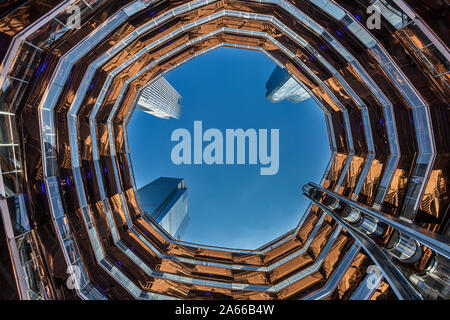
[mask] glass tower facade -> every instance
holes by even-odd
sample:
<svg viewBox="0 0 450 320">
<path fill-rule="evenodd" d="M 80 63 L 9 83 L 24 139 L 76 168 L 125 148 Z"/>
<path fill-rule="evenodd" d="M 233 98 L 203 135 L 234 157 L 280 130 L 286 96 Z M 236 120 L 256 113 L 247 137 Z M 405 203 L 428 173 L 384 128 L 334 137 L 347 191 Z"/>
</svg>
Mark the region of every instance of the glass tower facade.
<svg viewBox="0 0 450 320">
<path fill-rule="evenodd" d="M 298 103 L 306 100 L 310 98 L 310 95 L 284 70 L 281 67 L 277 66 L 274 70 L 266 84 L 266 97 L 272 102 L 279 102 L 283 100 L 287 100 L 294 103 Z"/>
<path fill-rule="evenodd" d="M 178 119 L 181 115 L 181 104 L 180 106 L 181 97 L 178 93 L 165 78 L 161 77 L 155 81 L 143 90 L 136 107 L 140 110 L 153 115 L 157 117 L 166 119 L 173 118 Z"/>
<path fill-rule="evenodd" d="M 161 177 L 154 181 L 139 189 L 138 192 L 144 214 L 148 215 L 158 223 L 171 235 L 176 239 L 181 240 L 189 222 L 188 209 L 188 192 L 183 179 Z"/>
<path fill-rule="evenodd" d="M 186 1 L 140 0 L 38 1 L 0 2 L 0 299 L 414 299 L 449 299 L 450 231 L 449 215 L 450 139 L 449 107 L 450 95 L 448 1 L 439 0 L 298 0 L 294 1 L 250 0 L 196 0 Z M 326 118 L 332 156 L 321 180 L 305 184 L 302 194 L 312 201 L 299 225 L 282 236 L 255 250 L 227 249 L 182 242 L 173 238 L 153 219 L 146 219 L 134 180 L 127 137 L 127 125 L 143 90 L 162 76 L 199 55 L 223 46 L 260 51 L 282 67 L 318 104 Z M 373 18 L 369 6 L 381 10 L 379 28 L 368 27 Z M 65 283 L 72 270 L 78 270 L 76 286 L 69 288 Z M 368 271 L 378 269 L 376 282 Z M 80 15 L 69 17 L 76 10 Z"/>
</svg>

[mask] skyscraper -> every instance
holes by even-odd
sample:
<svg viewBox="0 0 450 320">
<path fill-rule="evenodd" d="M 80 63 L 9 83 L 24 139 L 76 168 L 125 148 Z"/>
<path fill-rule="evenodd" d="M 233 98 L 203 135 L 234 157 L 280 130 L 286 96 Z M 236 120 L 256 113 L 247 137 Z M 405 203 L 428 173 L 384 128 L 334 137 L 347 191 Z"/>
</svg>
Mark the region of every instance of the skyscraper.
<svg viewBox="0 0 450 320">
<path fill-rule="evenodd" d="M 385 0 L 207 1 L 153 1 L 141 0 L 41 1 L 1 1 L 0 7 L 0 299 L 321 299 L 450 299 L 450 231 L 449 212 L 450 124 L 448 120 L 450 95 L 448 1 Z M 127 127 L 137 98 L 147 85 L 188 60 L 222 46 L 259 51 L 286 68 L 291 76 L 308 90 L 324 112 L 330 140 L 331 157 L 322 179 L 304 186 L 302 195 L 312 201 L 297 227 L 256 250 L 218 248 L 177 241 L 146 220 L 138 203 L 127 141 Z M 67 286 L 68 270 L 78 269 L 77 286 Z M 369 10 L 374 2 L 382 11 L 379 28 L 371 28 L 378 16 Z M 81 13 L 71 18 L 80 21 L 79 27 L 66 21 L 71 10 Z"/>
<path fill-rule="evenodd" d="M 138 192 L 144 213 L 148 215 L 158 223 L 171 235 L 178 240 L 181 240 L 187 227 L 189 221 L 188 210 L 188 192 L 183 179 L 161 177 L 139 189 Z"/>
<path fill-rule="evenodd" d="M 138 109 L 160 118 L 166 119 L 173 118 L 178 119 L 181 115 L 181 104 L 180 106 L 181 97 L 177 91 L 173 87 L 164 77 L 161 77 L 155 81 L 144 89 L 137 104 Z"/>
<path fill-rule="evenodd" d="M 272 102 L 279 102 L 286 99 L 287 100 L 294 103 L 298 103 L 306 100 L 310 98 L 310 95 L 284 70 L 277 65 L 266 84 L 266 95 L 268 99 Z"/>
</svg>

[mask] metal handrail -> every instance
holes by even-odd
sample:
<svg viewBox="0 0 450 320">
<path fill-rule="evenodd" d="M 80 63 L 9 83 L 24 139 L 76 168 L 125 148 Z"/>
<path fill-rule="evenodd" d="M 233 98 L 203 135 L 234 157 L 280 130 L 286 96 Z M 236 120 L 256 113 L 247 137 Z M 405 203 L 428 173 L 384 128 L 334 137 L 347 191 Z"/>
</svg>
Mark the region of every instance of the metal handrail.
<svg viewBox="0 0 450 320">
<path fill-rule="evenodd" d="M 326 189 L 312 182 L 308 183 L 321 191 L 322 191 L 336 198 L 346 204 L 370 216 L 412 238 L 450 260 L 450 240 L 448 237 L 431 232 L 425 229 L 403 220 L 389 215 L 357 202 L 348 199 L 336 193 Z"/>
</svg>

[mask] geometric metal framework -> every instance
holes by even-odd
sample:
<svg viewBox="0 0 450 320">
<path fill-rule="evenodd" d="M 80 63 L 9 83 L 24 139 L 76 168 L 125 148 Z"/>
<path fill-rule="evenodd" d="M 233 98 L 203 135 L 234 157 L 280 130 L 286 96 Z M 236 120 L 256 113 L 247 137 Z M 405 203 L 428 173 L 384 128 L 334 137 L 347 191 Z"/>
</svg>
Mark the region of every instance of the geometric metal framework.
<svg viewBox="0 0 450 320">
<path fill-rule="evenodd" d="M 449 298 L 449 159 L 450 155 L 448 27 L 445 14 L 449 9 L 446 1 L 396 0 L 220 0 L 167 1 L 35 0 L 0 4 L 0 158 L 0 282 L 2 299 L 419 299 Z M 312 202 L 296 228 L 256 250 L 218 248 L 177 241 L 142 213 L 130 161 L 126 127 L 142 90 L 167 73 L 191 59 L 222 46 L 261 51 L 283 68 L 314 98 L 325 114 L 332 154 L 320 184 L 310 183 L 302 191 Z M 370 18 L 367 8 L 373 3 L 382 10 L 380 29 L 369 30 L 365 22 Z M 71 27 L 72 12 L 80 12 L 80 28 Z M 380 271 L 375 282 L 370 267 Z"/>
</svg>

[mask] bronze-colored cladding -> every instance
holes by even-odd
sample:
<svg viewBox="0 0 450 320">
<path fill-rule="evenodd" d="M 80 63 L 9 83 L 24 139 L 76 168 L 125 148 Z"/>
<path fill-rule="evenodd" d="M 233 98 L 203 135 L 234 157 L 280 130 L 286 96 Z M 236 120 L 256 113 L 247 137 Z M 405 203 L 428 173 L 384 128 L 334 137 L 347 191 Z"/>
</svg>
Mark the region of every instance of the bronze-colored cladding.
<svg viewBox="0 0 450 320">
<path fill-rule="evenodd" d="M 331 297 L 334 299 L 344 299 L 349 298 L 351 294 L 366 274 L 365 274 L 364 270 L 366 270 L 369 265 L 370 259 L 366 255 L 362 253 L 358 253 L 356 257 L 353 260 L 350 266 L 344 274 L 337 286 L 336 290 Z"/>
<path fill-rule="evenodd" d="M 273 5 L 239 1 L 220 1 L 188 12 L 141 36 L 112 58 L 95 73 L 92 88 L 83 98 L 78 120 L 80 152 L 85 191 L 106 253 L 136 285 L 144 290 L 182 298 L 204 298 L 211 286 L 192 285 L 151 277 L 113 244 L 103 202 L 100 201 L 99 187 L 95 178 L 85 178 L 94 175 L 92 139 L 96 139 L 99 149 L 101 173 L 107 198 L 121 241 L 131 248 L 151 269 L 196 279 L 212 280 L 224 283 L 275 284 L 288 276 L 306 268 L 319 256 L 337 226 L 329 216 L 324 220 L 307 251 L 269 273 L 255 271 L 237 272 L 230 267 L 209 267 L 159 257 L 128 228 L 133 227 L 161 252 L 174 257 L 182 257 L 198 261 L 220 262 L 225 265 L 267 266 L 281 260 L 284 254 L 292 254 L 303 248 L 322 212 L 313 207 L 297 235 L 263 254 L 241 253 L 167 241 L 159 227 L 148 223 L 140 216 L 138 203 L 132 184 L 124 142 L 125 127 L 123 123 L 140 86 L 182 61 L 201 51 L 223 42 L 249 45 L 263 48 L 283 64 L 314 93 L 331 114 L 337 151 L 324 182 L 326 188 L 334 190 L 349 160 L 349 166 L 338 192 L 347 197 L 351 196 L 367 157 L 366 137 L 361 125 L 361 113 L 357 105 L 333 75 L 273 24 L 244 18 L 222 17 L 187 31 L 153 49 L 114 78 L 106 98 L 100 108 L 96 118 L 96 137 L 91 137 L 89 116 L 109 73 L 145 46 L 184 25 L 224 9 L 265 14 L 275 17 L 307 40 L 313 47 L 318 48 L 325 42 L 291 17 L 289 13 Z M 306 1 L 297 1 L 296 5 L 314 13 L 314 18 L 329 31 L 338 30 L 347 37 L 339 39 L 363 66 L 394 106 L 402 157 L 383 205 L 383 211 L 397 215 L 402 202 L 417 148 L 413 129 L 410 124 L 411 112 L 393 84 L 381 70 L 377 62 L 353 36 L 338 23 Z M 58 135 L 58 173 L 62 180 L 72 178 L 66 115 L 78 89 L 88 65 L 107 50 L 141 25 L 181 4 L 181 1 L 162 1 L 152 8 L 154 14 L 151 18 L 147 11 L 135 15 L 93 50 L 76 63 L 56 106 Z M 380 104 L 370 92 L 364 82 L 332 47 L 322 53 L 366 104 L 370 115 L 376 155 L 357 200 L 371 205 L 389 154 Z M 126 2 L 105 6 L 79 30 L 56 42 L 46 58 L 46 69 L 38 75 L 26 106 L 23 125 L 27 139 L 31 142 L 25 151 L 29 153 L 40 148 L 38 127 L 31 119 L 36 119 L 36 108 L 61 56 Z M 117 155 L 112 157 L 107 121 L 121 89 L 126 81 L 149 63 L 192 39 L 223 27 L 231 27 L 243 30 L 264 31 L 296 55 L 327 86 L 349 113 L 352 137 L 347 136 L 342 112 L 332 97 L 293 60 L 287 57 L 274 43 L 259 37 L 238 35 L 232 32 L 224 31 L 193 45 L 161 62 L 129 84 L 113 118 L 114 145 Z M 324 285 L 350 244 L 347 233 L 342 232 L 330 249 L 320 270 L 288 286 L 279 293 L 254 292 L 214 288 L 213 297 L 243 299 L 300 298 Z M 442 209 L 448 205 L 448 194 L 445 181 L 448 157 L 438 157 L 420 207 L 423 212 L 438 219 L 443 219 Z M 62 184 L 64 209 L 74 226 L 82 218 L 75 188 Z M 383 22 L 383 29 L 374 36 L 384 37 L 393 45 L 389 52 L 403 63 L 414 61 L 403 50 L 392 34 L 394 30 Z M 39 153 L 27 159 L 28 176 L 32 185 L 38 186 L 43 179 Z M 412 64 L 404 71 L 416 87 L 422 88 L 431 82 L 417 65 Z M 91 260 L 87 231 L 83 228 L 76 228 L 75 234 L 85 261 Z M 100 268 L 87 264 L 91 277 L 102 283 L 113 281 Z M 444 232 L 440 223 L 419 214 L 420 221 L 433 231 Z M 435 126 L 440 130 L 449 126 L 437 116 L 445 107 L 431 108 Z M 444 101 L 433 89 L 426 97 L 431 106 Z M 393 295 L 388 285 L 384 282 L 375 298 Z M 42 206 L 46 201 L 46 194 L 36 192 L 36 204 Z M 122 205 L 127 206 L 133 225 L 128 227 Z M 107 292 L 114 297 L 121 297 L 119 286 Z M 448 153 L 448 148 L 441 138 L 438 150 Z M 119 170 L 119 185 L 115 181 L 114 168 L 120 167 L 125 169 Z M 352 139 L 355 155 L 351 159 L 348 139 Z M 14 98 L 13 90 L 5 95 L 6 103 Z M 119 192 L 123 192 L 125 203 L 121 201 Z M 418 72 L 418 79 L 411 79 Z"/>
<path fill-rule="evenodd" d="M 0 9 L 6 10 L 10 9 L 11 13 L 2 18 L 0 15 L 0 32 L 1 32 L 10 36 L 13 36 L 32 24 L 38 19 L 47 13 L 62 1 L 54 0 L 48 0 L 46 1 L 31 1 L 22 6 L 18 8 L 8 8 L 8 2 L 2 4 L 2 8 Z"/>
</svg>

